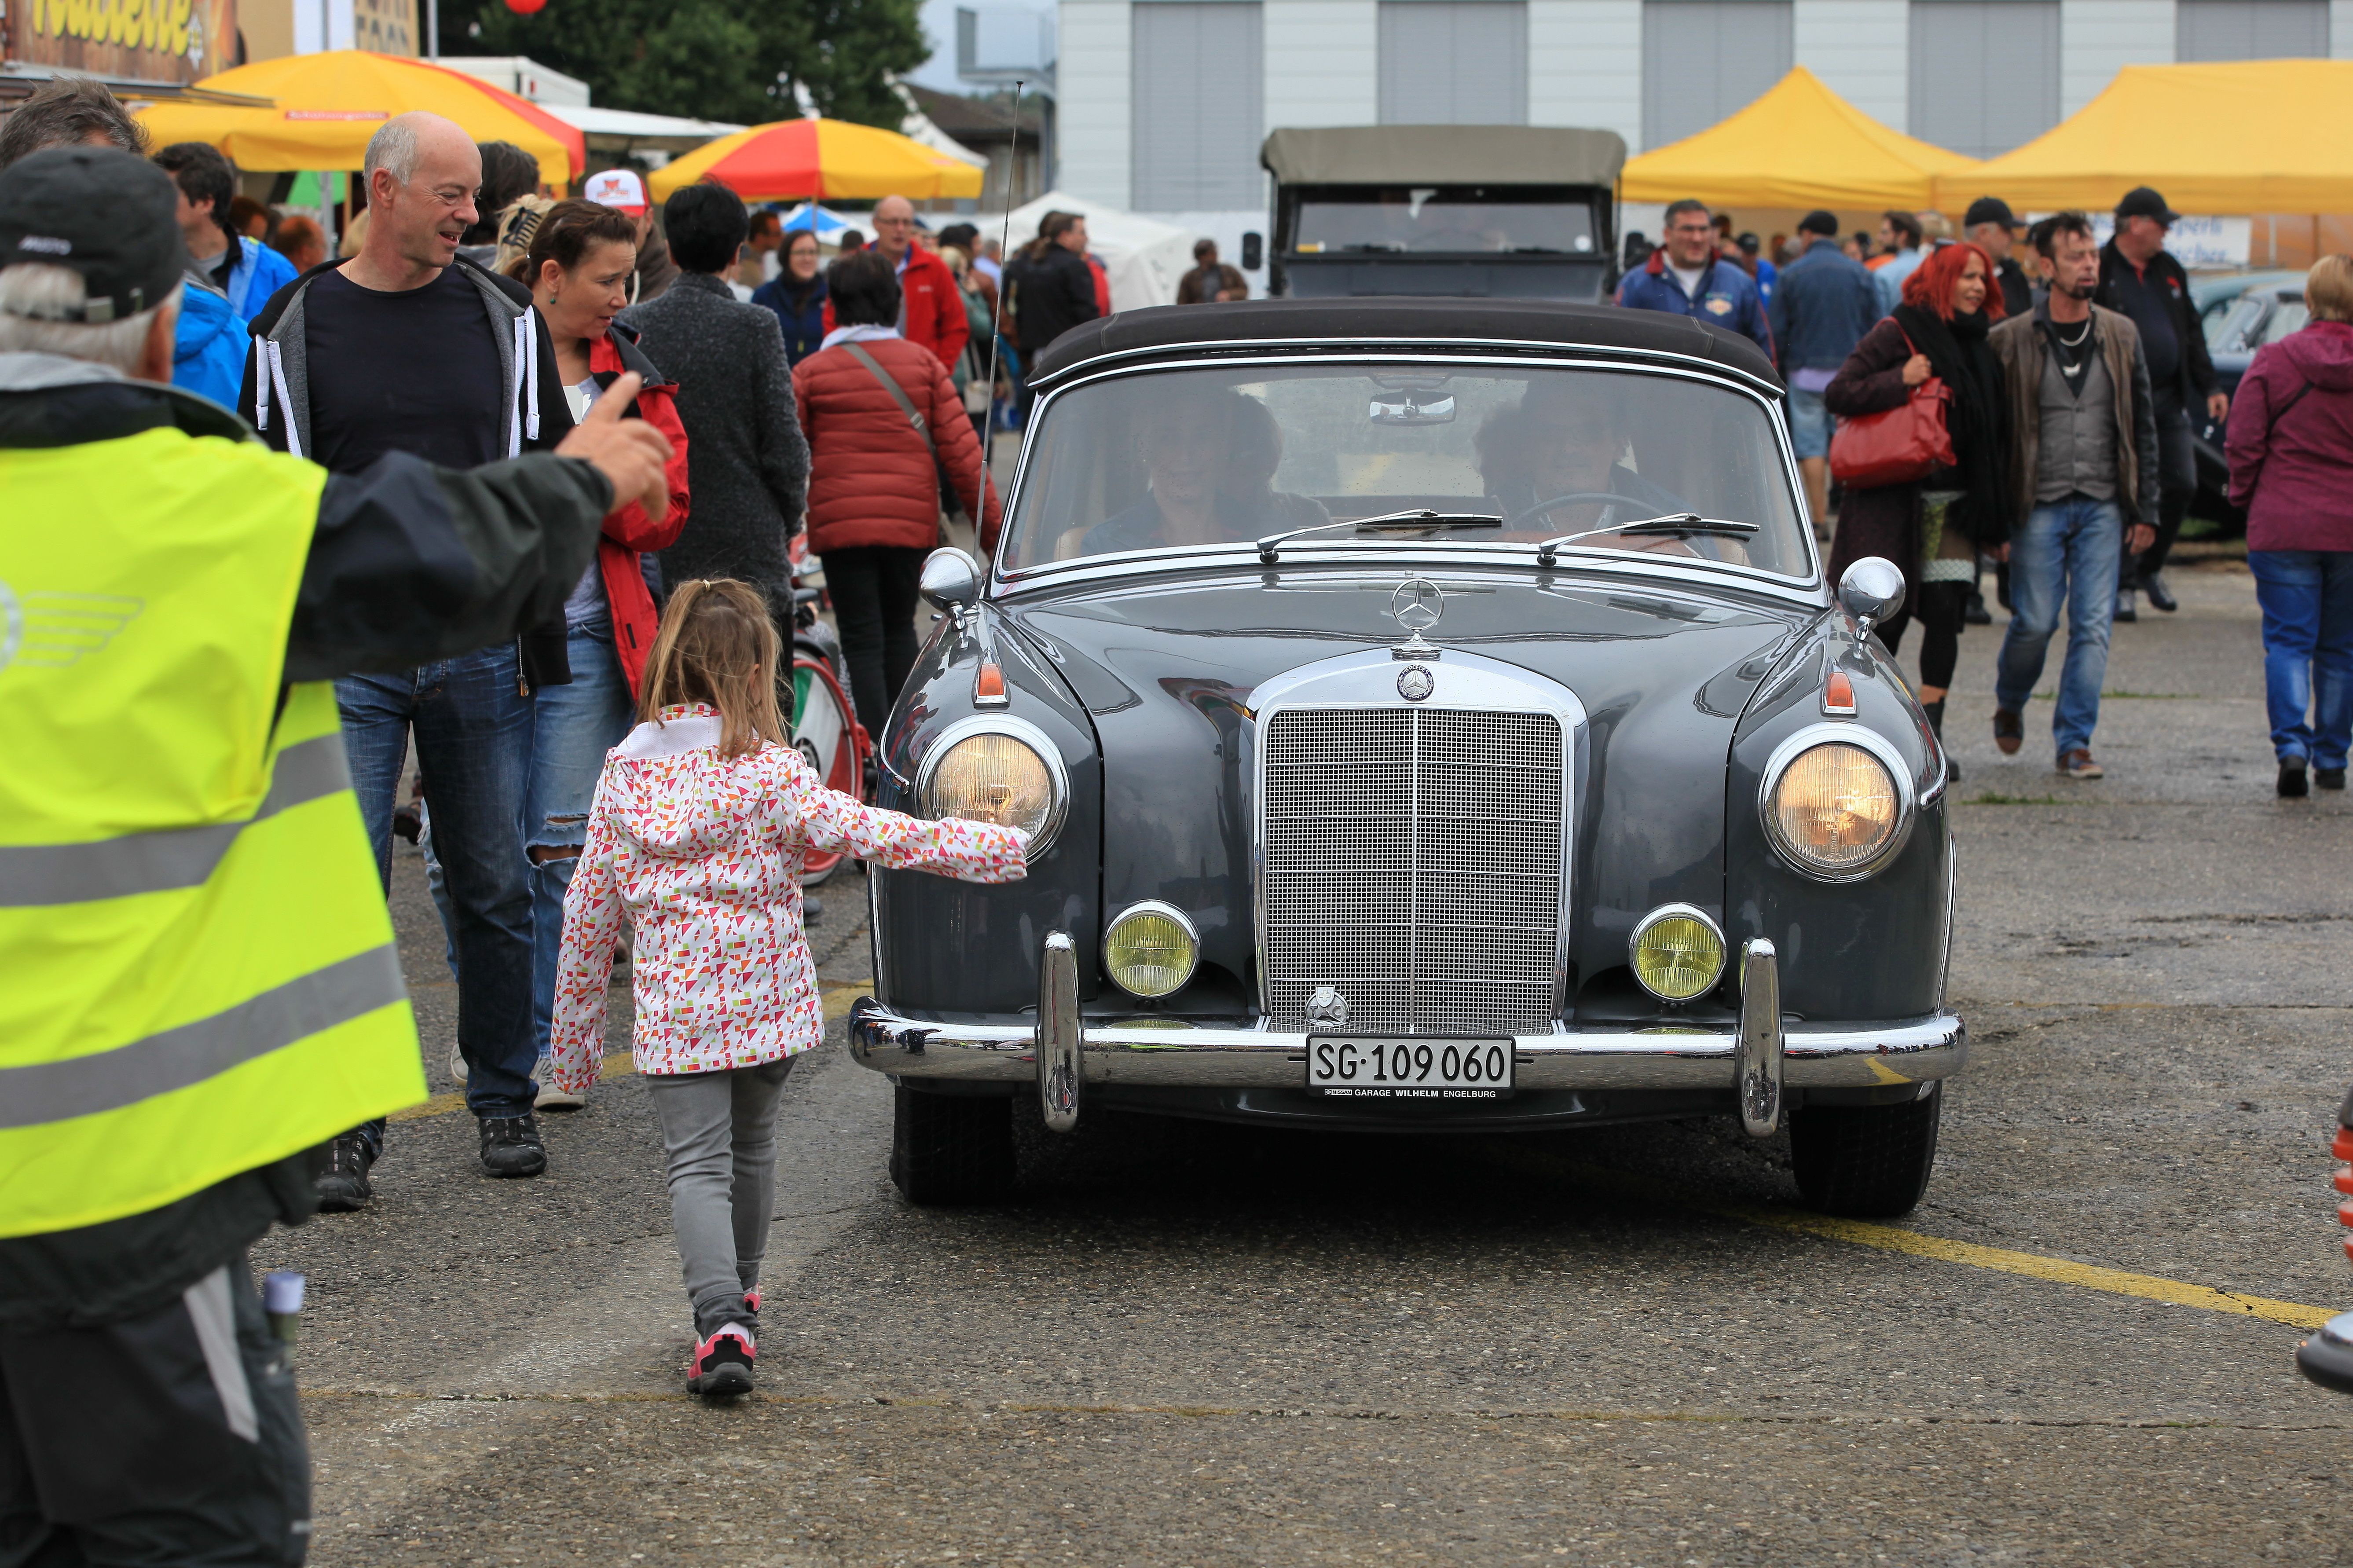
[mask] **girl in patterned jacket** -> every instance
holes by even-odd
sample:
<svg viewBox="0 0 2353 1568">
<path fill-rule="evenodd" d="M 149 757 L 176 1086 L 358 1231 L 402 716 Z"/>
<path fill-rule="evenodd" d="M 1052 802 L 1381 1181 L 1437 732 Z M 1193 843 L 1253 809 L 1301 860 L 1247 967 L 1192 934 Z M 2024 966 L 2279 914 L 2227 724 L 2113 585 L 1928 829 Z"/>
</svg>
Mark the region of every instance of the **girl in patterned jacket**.
<svg viewBox="0 0 2353 1568">
<path fill-rule="evenodd" d="M 761 1266 L 774 1206 L 775 1122 L 793 1058 L 819 1045 L 824 1026 L 814 964 L 804 937 L 800 868 L 807 849 L 843 849 L 880 864 L 992 883 L 1023 877 L 1026 835 L 1011 826 L 956 819 L 927 821 L 877 808 L 826 788 L 785 736 L 774 686 L 781 648 L 759 593 L 737 580 L 681 583 L 664 614 L 642 686 L 639 724 L 606 760 L 566 903 L 551 1040 L 556 1084 L 583 1094 L 598 1078 L 612 953 L 625 917 L 634 925 L 634 1067 L 646 1077 L 664 1133 L 674 1226 L 698 1336 L 687 1387 L 705 1396 L 736 1395 L 751 1389 Z"/>
</svg>

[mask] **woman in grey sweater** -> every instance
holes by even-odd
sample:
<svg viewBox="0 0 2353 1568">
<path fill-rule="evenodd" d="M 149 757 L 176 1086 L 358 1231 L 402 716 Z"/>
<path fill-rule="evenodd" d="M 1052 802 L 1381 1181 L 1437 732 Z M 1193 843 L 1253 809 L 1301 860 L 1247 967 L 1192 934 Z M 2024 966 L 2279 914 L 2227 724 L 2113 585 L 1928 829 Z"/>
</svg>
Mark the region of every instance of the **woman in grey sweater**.
<svg viewBox="0 0 2353 1568">
<path fill-rule="evenodd" d="M 808 473 L 808 450 L 797 419 L 792 380 L 777 317 L 766 308 L 737 302 L 724 278 L 747 234 L 748 218 L 742 200 L 723 186 L 706 182 L 677 192 L 664 206 L 664 225 L 681 277 L 660 298 L 625 310 L 618 320 L 642 332 L 639 346 L 678 383 L 674 402 L 689 437 L 690 518 L 675 544 L 659 554 L 665 583 L 732 576 L 760 586 L 778 610 L 791 604 L 788 540 L 800 528 Z"/>
</svg>

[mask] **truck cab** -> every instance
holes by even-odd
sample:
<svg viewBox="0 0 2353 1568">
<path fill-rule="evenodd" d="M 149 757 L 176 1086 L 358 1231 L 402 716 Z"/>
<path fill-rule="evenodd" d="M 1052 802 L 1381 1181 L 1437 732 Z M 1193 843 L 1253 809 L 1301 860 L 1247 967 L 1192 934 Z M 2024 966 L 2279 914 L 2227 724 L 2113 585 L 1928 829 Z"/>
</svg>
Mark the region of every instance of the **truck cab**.
<svg viewBox="0 0 2353 1568">
<path fill-rule="evenodd" d="M 1262 144 L 1261 163 L 1273 177 L 1271 293 L 1303 298 L 1417 295 L 1600 301 L 1615 283 L 1615 184 L 1627 153 L 1621 137 L 1607 131 L 1526 126 L 1381 126 L 1276 130 Z"/>
</svg>

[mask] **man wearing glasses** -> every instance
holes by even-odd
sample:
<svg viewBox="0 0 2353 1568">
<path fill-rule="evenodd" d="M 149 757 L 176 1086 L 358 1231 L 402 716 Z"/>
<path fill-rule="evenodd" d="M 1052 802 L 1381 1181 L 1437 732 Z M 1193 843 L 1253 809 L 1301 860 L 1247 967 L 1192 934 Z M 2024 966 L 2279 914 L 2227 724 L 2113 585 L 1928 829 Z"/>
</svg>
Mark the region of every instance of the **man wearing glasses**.
<svg viewBox="0 0 2353 1568">
<path fill-rule="evenodd" d="M 916 216 L 910 200 L 892 195 L 877 203 L 872 218 L 875 233 L 873 247 L 893 265 L 902 289 L 902 309 L 898 329 L 901 336 L 931 351 L 952 370 L 969 339 L 970 330 L 958 285 L 944 259 L 917 242 Z M 825 322 L 829 331 L 835 326 L 828 303 Z"/>
<path fill-rule="evenodd" d="M 555 446 L 573 426 L 548 331 L 524 287 L 459 258 L 459 240 L 474 221 L 482 165 L 475 144 L 456 123 L 426 112 L 392 117 L 372 137 L 364 158 L 369 226 L 360 255 L 315 268 L 280 289 L 254 319 L 239 408 L 271 447 L 310 458 L 336 474 L 354 474 L 391 451 L 458 470 Z M 336 690 L 354 787 L 387 889 L 392 811 L 412 733 L 427 786 L 434 852 L 443 873 L 458 982 L 457 1042 L 486 1174 L 533 1177 L 546 1162 L 534 1115 L 531 910 L 522 824 L 536 688 L 570 681 L 562 616 L 515 641 L 422 667 L 340 679 Z M 368 1171 L 384 1148 L 381 1121 L 339 1136 L 318 1185 L 322 1209 L 356 1210 L 371 1197 Z"/>
</svg>

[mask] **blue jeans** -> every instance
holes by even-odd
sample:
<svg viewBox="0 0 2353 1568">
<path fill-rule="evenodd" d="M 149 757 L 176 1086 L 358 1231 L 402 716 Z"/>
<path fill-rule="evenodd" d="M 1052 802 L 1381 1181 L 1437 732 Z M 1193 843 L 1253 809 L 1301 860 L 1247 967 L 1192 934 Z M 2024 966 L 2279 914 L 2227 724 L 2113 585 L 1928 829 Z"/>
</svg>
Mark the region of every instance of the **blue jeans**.
<svg viewBox="0 0 2353 1568">
<path fill-rule="evenodd" d="M 633 722 L 633 700 L 608 630 L 572 626 L 566 637 L 572 682 L 539 688 L 535 695 L 536 710 L 522 830 L 529 851 L 563 850 L 562 856 L 543 859 L 534 852 L 529 873 L 533 947 L 532 1028 L 538 1055 L 547 1055 L 566 897 L 604 759 L 628 734 Z"/>
<path fill-rule="evenodd" d="M 2068 621 L 2068 644 L 2058 689 L 2053 728 L 2057 753 L 2087 747 L 2096 721 L 2108 652 L 2124 524 L 2117 503 L 2076 495 L 2056 503 L 2036 505 L 2010 541 L 2010 576 L 2013 613 L 1998 658 L 1997 703 L 2003 710 L 2021 711 L 2043 669 L 2047 649 L 2064 604 Z"/>
<path fill-rule="evenodd" d="M 2278 759 L 2304 756 L 2316 768 L 2346 768 L 2349 742 L 2353 742 L 2353 552 L 2288 550 L 2248 552 L 2263 616 L 2268 718 Z"/>
<path fill-rule="evenodd" d="M 1822 394 L 1791 387 L 1788 395 L 1788 416 L 1792 449 L 1799 459 L 1826 458 L 1832 431 L 1832 421 L 1826 409 Z"/>
<path fill-rule="evenodd" d="M 521 694 L 515 649 L 508 644 L 397 674 L 345 677 L 336 683 L 344 738 L 364 824 L 388 893 L 392 808 L 412 729 L 431 809 L 436 854 L 447 882 L 457 954 L 459 1049 L 468 1065 L 467 1106 L 478 1117 L 519 1115 L 531 1110 L 537 1091 L 531 1076 L 536 1055 L 531 1033 L 531 912 L 527 866 L 519 832 L 532 738 L 533 700 Z M 364 1128 L 373 1148 L 381 1148 L 383 1122 Z"/>
</svg>

